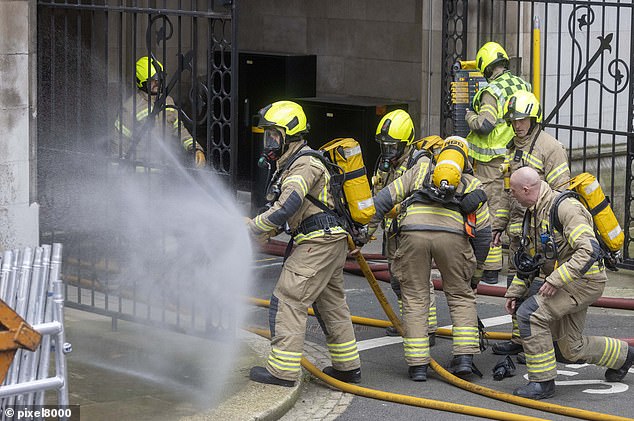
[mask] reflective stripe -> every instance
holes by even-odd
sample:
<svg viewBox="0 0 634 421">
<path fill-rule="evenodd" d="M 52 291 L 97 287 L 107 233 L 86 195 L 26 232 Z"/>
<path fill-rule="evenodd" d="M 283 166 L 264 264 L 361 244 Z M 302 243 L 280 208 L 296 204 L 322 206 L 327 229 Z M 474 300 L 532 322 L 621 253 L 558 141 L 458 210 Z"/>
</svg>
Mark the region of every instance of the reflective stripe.
<svg viewBox="0 0 634 421">
<path fill-rule="evenodd" d="M 300 175 L 292 175 L 287 177 L 286 177 L 282 183 L 282 188 L 289 184 L 294 183 L 298 185 L 301 190 L 303 198 L 308 192 L 308 187 L 306 182 L 304 178 Z"/>
<path fill-rule="evenodd" d="M 137 121 L 139 121 L 145 119 L 149 114 L 149 109 L 147 108 L 143 108 L 141 111 L 137 112 L 136 117 Z"/>
<path fill-rule="evenodd" d="M 183 148 L 187 151 L 191 150 L 193 146 L 194 142 L 192 137 L 187 137 L 189 138 L 185 138 L 182 142 Z"/>
<path fill-rule="evenodd" d="M 504 209 L 500 208 L 501 209 L 496 210 L 495 215 L 496 218 L 499 218 L 508 219 L 510 212 L 508 209 Z"/>
<path fill-rule="evenodd" d="M 560 176 L 568 171 L 568 165 L 566 161 L 553 169 L 550 173 L 546 175 L 546 180 L 549 185 L 552 185 L 555 180 Z"/>
<path fill-rule="evenodd" d="M 485 261 L 485 265 L 488 264 L 493 264 L 502 262 L 503 258 L 502 257 L 502 249 L 501 245 L 496 247 L 491 247 L 489 248 L 489 252 Z"/>
<path fill-rule="evenodd" d="M 509 233 L 514 234 L 521 234 L 522 232 L 522 223 L 520 222 L 518 223 L 513 223 L 509 225 Z"/>
<path fill-rule="evenodd" d="M 604 351 L 601 358 L 597 363 L 597 365 L 605 366 L 611 368 L 616 368 L 612 366 L 616 363 L 616 362 L 621 352 L 622 341 L 612 338 L 604 337 L 605 343 Z"/>
<path fill-rule="evenodd" d="M 486 113 L 484 112 L 488 112 L 494 117 L 492 118 L 496 118 L 496 114 L 497 112 L 496 108 L 492 105 L 488 104 L 483 104 L 480 108 L 480 110 L 479 114 Z"/>
<path fill-rule="evenodd" d="M 417 204 L 419 205 L 407 208 L 407 214 L 410 215 L 425 214 L 442 216 L 450 218 L 462 224 L 463 222 L 463 217 L 459 212 L 450 210 L 445 208 L 434 207 Z"/>
<path fill-rule="evenodd" d="M 529 152 L 523 151 L 522 155 L 522 159 L 523 159 L 534 167 L 536 170 L 543 171 L 543 161 L 536 156 L 528 153 Z"/>
<path fill-rule="evenodd" d="M 594 263 L 591 267 L 586 273 L 586 275 L 592 275 L 597 274 L 603 272 L 597 263 Z"/>
<path fill-rule="evenodd" d="M 352 339 L 352 341 L 340 344 L 333 344 L 327 343 L 332 362 L 345 362 L 354 360 L 359 358 L 356 341 Z"/>
<path fill-rule="evenodd" d="M 404 198 L 404 189 L 403 182 L 401 178 L 397 178 L 393 183 L 397 199 L 396 201 L 399 202 Z"/>
<path fill-rule="evenodd" d="M 324 167 L 325 172 L 324 170 L 325 181 L 324 186 L 318 197 L 319 201 L 323 203 L 327 206 L 328 204 L 328 186 L 330 185 L 330 181 L 331 177 L 330 173 Z M 320 160 L 319 162 L 323 167 L 323 165 Z M 316 158 L 311 157 L 311 160 Z"/>
<path fill-rule="evenodd" d="M 254 220 L 254 225 L 255 223 L 256 227 L 265 232 L 267 232 L 275 229 L 277 227 L 266 222 L 266 219 L 262 216 L 264 215 L 258 215 Z"/>
<path fill-rule="evenodd" d="M 414 184 L 414 189 L 420 189 L 424 182 L 425 176 L 427 172 L 429 165 L 430 164 L 426 161 L 427 162 L 422 162 L 420 166 L 419 165 L 419 170 L 416 176 L 416 178 Z"/>
<path fill-rule="evenodd" d="M 503 155 L 506 153 L 506 148 L 482 148 L 475 145 L 471 143 L 469 146 L 469 152 L 473 151 L 479 153 L 477 154 L 485 155 L 493 157 Z"/>
<path fill-rule="evenodd" d="M 529 373 L 542 373 L 553 370 L 556 370 L 556 360 L 555 356 L 554 349 L 552 349 L 546 353 L 538 354 L 531 354 L 525 353 L 527 369 Z"/>
<path fill-rule="evenodd" d="M 512 337 L 516 338 L 520 338 L 521 336 L 519 330 L 519 326 L 517 321 L 516 318 L 512 318 Z"/>
<path fill-rule="evenodd" d="M 429 307 L 428 318 L 428 326 L 431 327 L 435 327 L 437 323 L 437 308 L 435 307 Z"/>
<path fill-rule="evenodd" d="M 296 244 L 300 244 L 305 241 L 316 238 L 320 237 L 324 237 L 326 234 L 322 228 L 321 230 L 317 230 L 307 234 L 298 234 L 294 236 L 294 241 Z M 338 226 L 329 228 L 330 234 L 347 234 L 346 230 Z"/>
<path fill-rule="evenodd" d="M 478 327 L 456 326 L 452 327 L 453 342 L 455 345 L 470 346 L 479 346 L 479 336 Z"/>
<path fill-rule="evenodd" d="M 559 275 L 564 283 L 564 284 L 568 284 L 574 280 L 567 267 L 566 263 L 565 263 L 560 266 L 559 267 L 556 271 Z"/>
<path fill-rule="evenodd" d="M 525 282 L 522 280 L 516 275 L 515 275 L 511 283 L 511 285 L 515 285 L 526 288 L 527 287 Z"/>
<path fill-rule="evenodd" d="M 594 237 L 594 233 L 589 225 L 585 224 L 581 224 L 577 227 L 569 234 L 568 239 L 569 244 L 574 247 L 574 244 L 577 239 L 584 233 L 588 233 L 592 236 Z"/>
<path fill-rule="evenodd" d="M 415 338 L 403 337 L 404 351 L 405 358 L 409 357 L 426 358 L 430 356 L 429 347 L 429 337 L 421 337 Z"/>
<path fill-rule="evenodd" d="M 478 225 L 482 225 L 484 222 L 488 221 L 490 217 L 490 212 L 489 214 L 488 208 L 480 207 L 479 211 L 476 214 L 476 220 Z"/>
<path fill-rule="evenodd" d="M 300 370 L 301 366 L 301 361 L 302 353 L 290 352 L 281 350 L 276 348 L 272 348 L 268 358 L 268 363 L 278 369 L 284 371 L 288 371 L 295 372 Z"/>
<path fill-rule="evenodd" d="M 116 128 L 122 132 L 124 136 L 130 138 L 132 137 L 132 133 L 130 129 L 128 129 L 125 125 L 121 124 L 120 120 L 117 118 L 114 124 L 115 128 Z"/>
<path fill-rule="evenodd" d="M 481 181 L 476 178 L 473 178 L 469 184 L 465 189 L 463 193 L 465 194 L 473 191 L 481 185 Z"/>
</svg>

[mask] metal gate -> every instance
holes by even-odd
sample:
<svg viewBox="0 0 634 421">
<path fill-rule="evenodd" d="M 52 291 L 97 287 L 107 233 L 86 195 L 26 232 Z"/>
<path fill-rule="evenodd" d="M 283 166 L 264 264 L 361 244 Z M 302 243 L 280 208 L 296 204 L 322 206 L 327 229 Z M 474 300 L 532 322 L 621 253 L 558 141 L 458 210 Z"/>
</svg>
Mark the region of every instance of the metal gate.
<svg viewBox="0 0 634 421">
<path fill-rule="evenodd" d="M 634 85 L 631 81 L 634 69 L 634 7 L 631 1 L 591 1 L 443 0 L 443 78 L 441 98 L 441 132 L 447 136 L 455 131 L 452 117 L 454 110 L 451 101 L 452 66 L 458 60 L 474 60 L 477 49 L 486 41 L 496 41 L 503 45 L 511 59 L 511 70 L 533 84 L 534 91 L 540 98 L 544 112 L 545 127 L 567 148 L 573 175 L 587 170 L 596 175 L 611 202 L 626 236 L 623 267 L 634 269 L 634 249 L 632 245 L 632 167 L 634 159 Z"/>
<path fill-rule="evenodd" d="M 176 258 L 173 245 L 175 235 L 162 226 L 152 226 L 152 234 L 135 232 L 145 215 L 138 215 L 135 223 L 125 222 L 121 205 L 122 192 L 133 184 L 150 217 L 165 196 L 178 194 L 186 183 L 221 183 L 231 188 L 235 181 L 236 157 L 232 154 L 236 140 L 232 116 L 236 116 L 237 79 L 236 2 L 213 0 L 174 1 L 160 0 L 38 0 L 38 196 L 42 242 L 63 242 L 66 251 L 63 272 L 67 305 L 120 319 L 140 321 L 204 335 L 232 330 L 230 308 L 200 310 L 206 304 L 184 299 L 179 293 L 189 288 L 185 280 L 177 278 L 174 288 L 155 297 L 150 286 L 143 288 L 133 279 L 119 280 L 123 266 L 137 250 L 129 250 L 127 233 L 131 231 L 145 239 L 144 247 L 152 251 L 152 259 L 143 260 L 160 282 L 169 275 L 159 268 L 162 261 Z M 144 91 L 138 89 L 135 62 L 144 56 L 160 87 L 155 97 Z M 205 215 L 183 214 L 182 224 L 193 224 Z M 182 148 L 151 138 L 158 133 L 162 139 L 175 138 Z M 201 166 L 196 149 L 205 154 L 207 165 Z M 197 245 L 179 255 L 195 256 Z M 150 276 L 147 270 L 139 268 L 139 276 Z M 130 226 L 111 229 L 119 221 Z M 212 311 L 224 316 L 208 317 Z M 132 122 L 130 127 L 123 124 L 126 119 Z"/>
</svg>

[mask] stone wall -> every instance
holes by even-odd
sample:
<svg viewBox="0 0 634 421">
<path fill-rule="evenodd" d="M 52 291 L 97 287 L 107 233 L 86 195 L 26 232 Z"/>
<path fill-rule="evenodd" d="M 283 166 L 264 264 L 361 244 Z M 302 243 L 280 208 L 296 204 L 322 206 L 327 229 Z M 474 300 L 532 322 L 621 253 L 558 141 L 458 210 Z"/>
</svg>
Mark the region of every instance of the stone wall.
<svg viewBox="0 0 634 421">
<path fill-rule="evenodd" d="M 344 95 L 387 99 L 408 103 L 418 134 L 437 133 L 439 126 L 440 92 L 440 48 L 442 13 L 442 1 L 395 0 L 389 2 L 377 0 L 294 0 L 273 2 L 260 0 L 242 0 L 240 4 L 238 45 L 241 50 L 303 54 L 315 54 L 317 58 L 317 96 Z"/>
<path fill-rule="evenodd" d="M 38 207 L 36 201 L 36 117 L 37 113 L 36 102 L 36 0 L 5 0 L 0 2 L 0 132 L 2 136 L 0 143 L 0 250 L 11 248 L 31 247 L 39 245 Z"/>
</svg>

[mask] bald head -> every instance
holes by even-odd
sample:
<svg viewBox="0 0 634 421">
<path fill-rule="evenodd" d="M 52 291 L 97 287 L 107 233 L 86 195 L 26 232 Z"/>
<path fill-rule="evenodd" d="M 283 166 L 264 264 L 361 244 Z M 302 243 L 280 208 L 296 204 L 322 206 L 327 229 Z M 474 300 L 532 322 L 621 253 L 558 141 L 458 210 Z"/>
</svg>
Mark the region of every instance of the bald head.
<svg viewBox="0 0 634 421">
<path fill-rule="evenodd" d="M 535 169 L 528 167 L 523 167 L 512 173 L 510 180 L 510 190 L 512 195 L 519 203 L 525 207 L 532 207 L 537 201 L 539 195 L 541 184 L 541 180 L 539 175 Z"/>
</svg>

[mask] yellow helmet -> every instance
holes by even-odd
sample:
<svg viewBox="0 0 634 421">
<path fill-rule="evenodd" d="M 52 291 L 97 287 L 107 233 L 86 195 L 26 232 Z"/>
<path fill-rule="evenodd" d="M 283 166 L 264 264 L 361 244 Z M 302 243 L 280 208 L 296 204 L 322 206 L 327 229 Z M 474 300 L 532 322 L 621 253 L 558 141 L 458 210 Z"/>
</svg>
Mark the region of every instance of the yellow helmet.
<svg viewBox="0 0 634 421">
<path fill-rule="evenodd" d="M 386 142 L 390 143 L 399 142 L 403 142 L 407 145 L 409 145 L 413 142 L 415 133 L 413 123 L 411 118 L 407 112 L 401 109 L 397 109 L 388 113 L 382 118 L 377 126 L 375 140 L 380 143 Z"/>
<path fill-rule="evenodd" d="M 310 127 L 307 122 L 307 119 L 302 107 L 297 103 L 290 101 L 277 101 L 263 108 L 259 111 L 260 119 L 258 126 L 262 128 L 276 126 L 285 129 L 284 135 L 286 139 L 290 138 L 295 137 L 308 132 Z"/>
<path fill-rule="evenodd" d="M 505 104 L 504 115 L 504 119 L 509 123 L 514 120 L 518 120 L 526 118 L 534 118 L 537 123 L 542 122 L 542 111 L 540 103 L 533 93 L 521 90 L 516 92 L 510 96 Z"/>
<path fill-rule="evenodd" d="M 147 56 L 144 56 L 137 60 L 136 65 L 136 73 L 137 85 L 139 88 L 143 88 L 148 79 L 158 77 L 158 73 L 163 71 L 163 67 L 161 63 L 157 60 L 152 59 Z M 158 65 L 158 69 L 156 68 Z"/>
<path fill-rule="evenodd" d="M 478 69 L 484 76 L 488 78 L 493 69 L 492 65 L 503 64 L 508 70 L 509 58 L 506 52 L 502 46 L 495 42 L 487 42 L 478 50 L 476 57 L 476 65 Z"/>
</svg>

